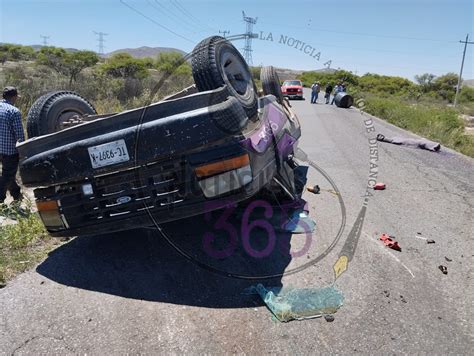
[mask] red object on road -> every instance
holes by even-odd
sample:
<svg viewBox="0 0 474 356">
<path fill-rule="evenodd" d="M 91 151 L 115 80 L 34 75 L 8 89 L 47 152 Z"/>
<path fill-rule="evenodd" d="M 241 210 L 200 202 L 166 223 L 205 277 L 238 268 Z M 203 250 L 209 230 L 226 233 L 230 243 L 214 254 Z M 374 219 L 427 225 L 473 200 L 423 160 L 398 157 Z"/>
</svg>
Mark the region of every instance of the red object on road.
<svg viewBox="0 0 474 356">
<path fill-rule="evenodd" d="M 376 183 L 373 188 L 375 190 L 385 190 L 386 186 L 384 183 Z"/>
<path fill-rule="evenodd" d="M 385 246 L 389 247 L 390 248 L 401 252 L 401 248 L 398 243 L 399 242 L 393 241 L 393 240 L 390 236 L 386 234 L 382 234 L 380 238 L 380 240 L 384 242 Z"/>
</svg>

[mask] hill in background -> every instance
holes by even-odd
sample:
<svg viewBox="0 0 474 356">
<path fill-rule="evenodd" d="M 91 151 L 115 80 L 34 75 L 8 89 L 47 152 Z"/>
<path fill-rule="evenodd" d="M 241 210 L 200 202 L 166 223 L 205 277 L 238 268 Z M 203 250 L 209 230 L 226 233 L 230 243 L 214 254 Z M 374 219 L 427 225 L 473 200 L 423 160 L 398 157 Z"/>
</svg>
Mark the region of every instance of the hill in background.
<svg viewBox="0 0 474 356">
<path fill-rule="evenodd" d="M 474 79 L 470 79 L 468 80 L 463 80 L 463 86 L 474 87 Z"/>
<path fill-rule="evenodd" d="M 275 68 L 278 74 L 280 80 L 284 81 L 298 78 L 302 73 L 307 72 L 307 71 L 300 70 L 296 70 L 284 68 Z M 335 72 L 336 70 L 337 69 L 327 68 L 322 68 L 324 69 L 314 70 L 314 72 L 331 74 Z"/>
<path fill-rule="evenodd" d="M 119 49 L 104 55 L 105 58 L 108 58 L 115 54 L 120 53 L 127 53 L 137 58 L 153 57 L 154 58 L 158 56 L 161 53 L 177 52 L 185 56 L 186 52 L 175 48 L 161 47 L 150 47 L 144 46 L 137 48 L 131 48 Z"/>
</svg>

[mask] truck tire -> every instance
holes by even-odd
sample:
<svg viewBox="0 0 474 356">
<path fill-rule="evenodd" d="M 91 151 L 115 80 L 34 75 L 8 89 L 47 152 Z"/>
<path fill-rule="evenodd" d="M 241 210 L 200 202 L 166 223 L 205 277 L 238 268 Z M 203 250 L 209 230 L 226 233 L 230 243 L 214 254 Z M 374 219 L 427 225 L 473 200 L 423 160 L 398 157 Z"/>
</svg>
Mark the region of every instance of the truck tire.
<svg viewBox="0 0 474 356">
<path fill-rule="evenodd" d="M 229 93 L 237 99 L 244 109 L 248 117 L 252 119 L 257 113 L 258 108 L 256 87 L 248 66 L 244 59 L 237 49 L 228 41 L 224 38 L 219 36 L 212 36 L 200 42 L 193 50 L 192 63 L 192 72 L 195 83 L 199 91 L 204 91 L 213 90 L 225 85 L 228 87 Z"/>
<path fill-rule="evenodd" d="M 344 108 L 350 108 L 353 104 L 354 100 L 352 96 L 344 92 L 339 92 L 341 93 L 337 93 L 335 97 L 335 103 L 337 107 Z"/>
<path fill-rule="evenodd" d="M 260 76 L 262 84 L 263 91 L 265 95 L 274 95 L 276 98 L 278 103 L 283 104 L 283 96 L 281 90 L 281 86 L 280 81 L 278 75 L 273 66 L 266 66 L 261 68 Z"/>
<path fill-rule="evenodd" d="M 65 128 L 62 123 L 76 115 L 83 115 L 88 114 L 93 115 L 97 114 L 95 108 L 85 99 L 76 93 L 68 91 L 55 91 L 46 94 L 37 99 L 29 111 L 27 118 L 27 133 L 29 138 L 40 136 L 59 131 Z"/>
</svg>

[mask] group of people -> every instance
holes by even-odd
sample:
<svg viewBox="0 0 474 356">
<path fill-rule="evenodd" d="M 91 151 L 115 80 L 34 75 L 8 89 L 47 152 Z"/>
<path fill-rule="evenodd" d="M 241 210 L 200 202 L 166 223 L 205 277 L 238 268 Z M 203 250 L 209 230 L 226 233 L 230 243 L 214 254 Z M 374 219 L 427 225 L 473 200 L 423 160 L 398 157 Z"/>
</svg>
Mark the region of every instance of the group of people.
<svg viewBox="0 0 474 356">
<path fill-rule="evenodd" d="M 333 99 L 332 97 L 331 105 L 333 105 L 334 104 L 336 95 L 341 92 L 346 92 L 346 86 L 343 82 L 338 82 L 334 88 L 333 87 L 331 83 L 328 83 L 326 87 L 325 88 L 325 96 L 324 96 L 326 105 L 330 103 L 331 94 L 334 89 Z M 320 82 L 314 82 L 311 87 L 312 90 L 311 101 L 312 104 L 316 104 L 317 102 L 318 97 L 321 90 L 321 86 Z"/>
</svg>

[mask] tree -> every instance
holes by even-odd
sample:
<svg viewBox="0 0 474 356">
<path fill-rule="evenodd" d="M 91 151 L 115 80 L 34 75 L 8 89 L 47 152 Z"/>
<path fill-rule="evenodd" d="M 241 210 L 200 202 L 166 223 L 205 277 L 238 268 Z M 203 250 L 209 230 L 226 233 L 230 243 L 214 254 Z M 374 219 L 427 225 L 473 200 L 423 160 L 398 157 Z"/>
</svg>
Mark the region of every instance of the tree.
<svg viewBox="0 0 474 356">
<path fill-rule="evenodd" d="M 415 81 L 420 85 L 423 92 L 426 93 L 433 90 L 434 86 L 434 79 L 437 77 L 433 74 L 427 73 L 426 73 L 419 75 L 415 75 Z"/>
<path fill-rule="evenodd" d="M 120 78 L 146 78 L 149 74 L 144 61 L 133 57 L 127 53 L 117 53 L 110 58 L 101 66 L 100 70 L 104 73 L 113 77 Z"/>
<path fill-rule="evenodd" d="M 451 102 L 453 101 L 456 90 L 456 87 L 458 83 L 458 75 L 454 73 L 447 73 L 447 74 L 437 77 L 434 82 L 434 88 L 437 92 L 442 98 Z"/>
<path fill-rule="evenodd" d="M 69 77 L 69 85 L 71 85 L 73 81 L 76 81 L 79 74 L 86 68 L 91 67 L 95 65 L 99 62 L 99 57 L 95 52 L 89 51 L 76 51 L 78 52 L 68 53 L 67 54 L 64 61 L 65 72 Z"/>
<path fill-rule="evenodd" d="M 460 103 L 474 103 L 474 88 L 465 86 L 463 86 L 460 93 L 459 100 Z"/>
<path fill-rule="evenodd" d="M 155 65 L 155 62 L 153 58 L 149 57 L 146 57 L 141 59 L 142 60 L 144 64 L 147 69 L 153 69 Z"/>
<path fill-rule="evenodd" d="M 36 54 L 35 50 L 29 46 L 25 46 L 10 44 L 2 44 L 0 47 L 0 61 L 3 65 L 7 60 L 12 61 L 18 61 L 23 60 L 27 61 L 35 58 Z"/>
<path fill-rule="evenodd" d="M 177 75 L 186 74 L 191 74 L 191 68 L 189 64 L 185 59 L 181 53 L 177 52 L 164 52 L 159 54 L 155 66 L 156 69 L 162 72 L 166 75 L 177 74 Z"/>
<path fill-rule="evenodd" d="M 367 73 L 359 78 L 359 86 L 362 91 L 377 94 L 382 96 L 401 95 L 416 91 L 416 85 L 412 82 L 407 79 L 399 77 L 391 76 L 384 76 L 376 74 Z"/>
<path fill-rule="evenodd" d="M 263 67 L 252 67 L 254 66 L 250 67 L 250 70 L 252 74 L 253 79 L 256 80 L 260 80 L 261 78 L 260 79 L 261 68 Z"/>
<path fill-rule="evenodd" d="M 36 59 L 36 63 L 40 65 L 44 65 L 51 68 L 57 72 L 63 74 L 64 72 L 64 65 L 65 59 L 67 52 L 63 48 L 49 47 L 42 47 Z"/>
<path fill-rule="evenodd" d="M 99 60 L 99 58 L 97 54 L 91 51 L 84 51 L 68 52 L 62 48 L 50 47 L 43 47 L 38 55 L 37 60 L 38 64 L 47 66 L 59 73 L 68 76 L 70 85 L 77 80 L 78 75 L 86 68 L 94 66 Z"/>
</svg>

